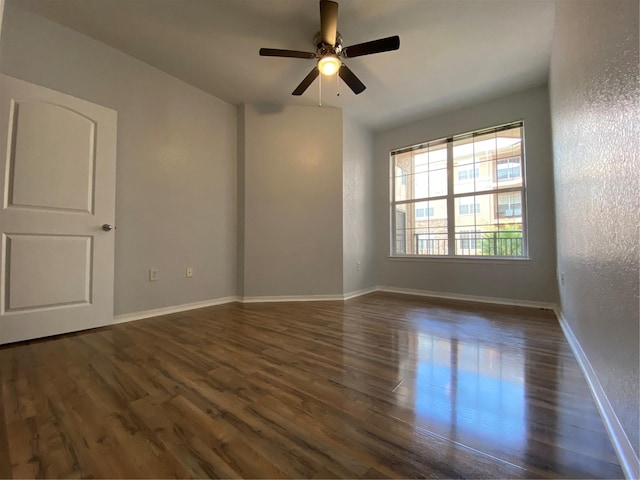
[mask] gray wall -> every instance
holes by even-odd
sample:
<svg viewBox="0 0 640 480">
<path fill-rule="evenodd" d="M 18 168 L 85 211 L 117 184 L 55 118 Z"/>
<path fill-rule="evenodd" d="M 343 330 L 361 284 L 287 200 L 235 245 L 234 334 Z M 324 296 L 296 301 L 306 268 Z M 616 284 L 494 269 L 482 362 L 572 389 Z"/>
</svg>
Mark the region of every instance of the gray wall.
<svg viewBox="0 0 640 480">
<path fill-rule="evenodd" d="M 241 115 L 244 119 L 244 144 L 242 150 L 245 156 L 239 160 L 244 176 L 244 196 L 240 218 L 244 238 L 242 260 L 243 296 L 250 297 L 332 295 L 342 294 L 342 113 L 340 109 L 311 107 L 288 107 L 260 105 L 244 105 Z"/>
<path fill-rule="evenodd" d="M 638 247 L 640 218 L 638 101 L 639 97 L 638 58 L 638 1 L 562 1 L 558 4 L 551 66 L 550 85 L 556 195 L 558 270 L 565 275 L 564 285 L 560 285 L 560 302 L 563 313 L 594 369 L 621 423 L 638 454 L 639 424 L 639 265 Z"/>
<path fill-rule="evenodd" d="M 345 114 L 343 118 L 343 265 L 344 293 L 347 294 L 376 286 L 375 269 L 375 236 L 373 202 L 373 134 L 356 121 Z"/>
<path fill-rule="evenodd" d="M 237 273 L 236 280 L 236 295 L 240 298 L 244 298 L 244 285 L 245 281 L 244 270 L 245 232 L 245 131 L 245 114 L 246 106 L 244 104 L 237 106 L 237 171 L 236 175 L 237 185 L 237 232 L 236 269 Z"/>
<path fill-rule="evenodd" d="M 236 108 L 158 70 L 80 34 L 7 3 L 4 18 L 0 71 L 6 74 L 112 108 L 118 112 L 115 283 L 115 313 L 120 314 L 236 295 Z M 160 281 L 148 282 L 149 268 L 159 268 Z M 194 266 L 194 278 L 185 279 L 186 265 Z"/>
<path fill-rule="evenodd" d="M 539 302 L 555 302 L 557 295 L 555 268 L 555 234 L 553 206 L 553 181 L 548 94 L 546 86 L 416 122 L 406 126 L 378 133 L 375 138 L 376 228 L 379 285 L 452 294 L 471 295 Z M 477 129 L 510 122 L 521 119 L 525 121 L 525 131 L 528 235 L 530 260 L 452 259 L 389 259 L 390 239 L 390 211 L 389 152 L 394 149 Z"/>
</svg>

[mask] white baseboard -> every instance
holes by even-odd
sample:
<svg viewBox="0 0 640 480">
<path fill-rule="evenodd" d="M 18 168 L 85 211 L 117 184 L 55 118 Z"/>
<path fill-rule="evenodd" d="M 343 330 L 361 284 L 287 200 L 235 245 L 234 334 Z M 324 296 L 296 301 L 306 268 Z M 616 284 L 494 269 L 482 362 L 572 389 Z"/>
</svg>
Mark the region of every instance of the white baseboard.
<svg viewBox="0 0 640 480">
<path fill-rule="evenodd" d="M 640 479 L 640 461 L 617 416 L 589 360 L 559 307 L 554 309 L 561 327 L 587 381 L 588 385 L 604 423 L 625 475 L 629 479 Z"/>
<path fill-rule="evenodd" d="M 262 303 L 285 302 L 324 301 L 344 301 L 377 291 L 377 286 L 368 288 L 342 294 L 301 295 L 273 296 L 263 296 L 244 297 L 238 300 L 243 303 Z"/>
<path fill-rule="evenodd" d="M 123 323 L 147 318 L 181 312 L 201 308 L 229 303 L 238 301 L 238 298 L 234 296 L 220 298 L 186 304 L 185 304 L 154 309 L 126 314 L 117 315 L 114 318 L 113 324 Z"/>
<path fill-rule="evenodd" d="M 500 304 L 518 306 L 553 309 L 554 305 L 540 302 L 525 301 L 490 297 L 486 297 L 438 292 L 382 286 L 375 286 L 342 294 L 300 295 L 240 297 L 232 296 L 192 303 L 154 309 L 115 316 L 113 324 L 117 324 L 147 318 L 212 306 L 234 302 L 247 303 L 301 302 L 308 301 L 344 301 L 378 291 L 397 293 L 428 297 Z"/>
<path fill-rule="evenodd" d="M 371 288 L 359 290 L 341 295 L 311 295 L 289 296 L 240 297 L 232 296 L 192 303 L 154 309 L 119 315 L 115 316 L 112 324 L 124 323 L 147 318 L 175 313 L 233 302 L 250 303 L 294 302 L 309 301 L 343 301 L 376 291 L 376 286 Z"/>
<path fill-rule="evenodd" d="M 371 293 L 372 293 L 378 290 L 378 288 L 374 286 L 375 287 L 371 287 L 354 291 L 347 293 L 344 294 L 343 299 L 346 300 L 352 299 L 361 296 Z"/>
<path fill-rule="evenodd" d="M 240 302 L 245 303 L 263 303 L 286 302 L 302 302 L 309 301 L 307 302 L 318 301 L 340 301 L 344 300 L 344 296 L 339 294 L 335 295 L 327 294 L 323 294 L 319 295 L 299 295 L 277 296 L 263 296 L 243 297 L 239 299 Z"/>
<path fill-rule="evenodd" d="M 465 301 L 494 304 L 525 307 L 536 308 L 541 308 L 553 310 L 555 306 L 553 303 L 495 297 L 490 297 L 450 293 L 411 289 L 400 288 L 385 286 L 377 286 L 376 290 L 384 292 L 405 294 L 419 296 L 437 298 L 441 299 Z"/>
</svg>

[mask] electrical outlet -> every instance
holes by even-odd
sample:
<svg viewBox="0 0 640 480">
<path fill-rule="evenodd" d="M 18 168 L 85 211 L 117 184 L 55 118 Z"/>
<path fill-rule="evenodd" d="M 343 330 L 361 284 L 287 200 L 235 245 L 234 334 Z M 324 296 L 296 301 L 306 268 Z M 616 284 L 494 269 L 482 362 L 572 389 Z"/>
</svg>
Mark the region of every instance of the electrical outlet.
<svg viewBox="0 0 640 480">
<path fill-rule="evenodd" d="M 187 266 L 186 269 L 186 278 L 192 278 L 193 276 L 193 267 L 189 266 Z"/>
<path fill-rule="evenodd" d="M 159 278 L 159 270 L 157 269 L 150 269 L 149 272 L 149 281 L 157 281 Z"/>
<path fill-rule="evenodd" d="M 564 272 L 560 272 L 559 277 L 561 287 L 565 285 L 565 276 Z"/>
<path fill-rule="evenodd" d="M 359 261 L 357 262 L 356 263 L 356 267 L 357 271 L 360 271 L 361 269 L 361 262 Z"/>
</svg>

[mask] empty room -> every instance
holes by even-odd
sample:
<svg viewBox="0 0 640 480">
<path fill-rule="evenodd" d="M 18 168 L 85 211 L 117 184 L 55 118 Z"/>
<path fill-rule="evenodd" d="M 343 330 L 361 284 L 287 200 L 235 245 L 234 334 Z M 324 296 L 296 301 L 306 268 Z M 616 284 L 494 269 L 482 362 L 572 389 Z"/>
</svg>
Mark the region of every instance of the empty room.
<svg viewBox="0 0 640 480">
<path fill-rule="evenodd" d="M 0 0 L 0 246 L 0 478 L 640 478 L 640 151 L 639 0 Z"/>
</svg>

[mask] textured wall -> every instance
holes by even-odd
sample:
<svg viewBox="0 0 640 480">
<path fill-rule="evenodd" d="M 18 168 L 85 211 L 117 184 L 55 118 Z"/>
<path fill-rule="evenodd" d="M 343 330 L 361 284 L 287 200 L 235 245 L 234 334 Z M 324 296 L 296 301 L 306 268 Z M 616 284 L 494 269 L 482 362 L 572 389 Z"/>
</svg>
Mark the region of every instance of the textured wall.
<svg viewBox="0 0 640 480">
<path fill-rule="evenodd" d="M 109 107 L 118 112 L 116 211 L 115 312 L 121 314 L 235 295 L 236 283 L 236 108 L 135 59 L 69 29 L 22 10 L 11 3 L 7 3 L 2 34 L 1 69 L 3 73 Z M 149 268 L 159 268 L 160 280 L 148 282 Z M 185 279 L 186 265 L 194 266 L 194 278 Z"/>
<path fill-rule="evenodd" d="M 343 266 L 344 290 L 345 294 L 372 287 L 376 285 L 374 258 L 375 238 L 373 200 L 373 136 L 368 130 L 345 114 L 343 118 Z"/>
<path fill-rule="evenodd" d="M 243 258 L 244 297 L 342 294 L 342 111 L 333 108 L 245 105 L 243 109 L 244 125 L 244 158 L 240 160 L 244 175 L 244 196 L 242 217 L 244 241 Z"/>
<path fill-rule="evenodd" d="M 639 289 L 639 236 L 640 212 L 638 119 L 639 95 L 638 60 L 638 0 L 567 0 L 558 3 L 551 67 L 550 86 L 556 192 L 556 208 L 558 247 L 558 270 L 564 274 L 564 285 L 560 285 L 560 300 L 563 313 L 595 370 L 602 385 L 637 454 L 639 438 Z"/>
<path fill-rule="evenodd" d="M 557 292 L 555 269 L 555 233 L 553 208 L 553 181 L 548 94 L 545 86 L 417 122 L 406 126 L 379 133 L 375 137 L 375 198 L 378 277 L 378 285 L 438 292 L 555 303 Z M 524 119 L 525 129 L 528 234 L 530 260 L 452 259 L 389 259 L 390 239 L 390 211 L 389 152 L 394 149 L 454 134 L 511 122 Z"/>
</svg>

